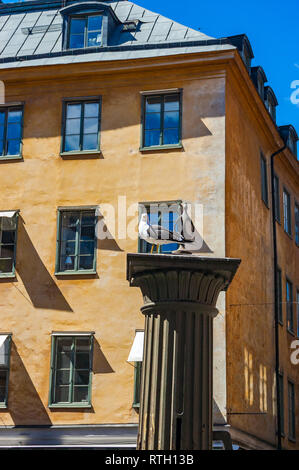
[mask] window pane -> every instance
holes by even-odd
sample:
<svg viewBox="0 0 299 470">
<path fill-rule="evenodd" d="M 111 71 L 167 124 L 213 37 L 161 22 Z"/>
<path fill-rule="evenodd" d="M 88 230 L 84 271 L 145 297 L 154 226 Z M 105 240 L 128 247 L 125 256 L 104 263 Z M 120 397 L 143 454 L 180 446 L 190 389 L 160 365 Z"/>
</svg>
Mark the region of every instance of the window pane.
<svg viewBox="0 0 299 470">
<path fill-rule="evenodd" d="M 2 111 L 0 113 L 0 125 L 4 125 L 5 119 L 5 113 L 6 112 Z"/>
<path fill-rule="evenodd" d="M 80 118 L 81 116 L 81 104 L 68 104 L 67 107 L 67 118 Z"/>
<path fill-rule="evenodd" d="M 4 231 L 0 232 L 0 243 L 7 244 L 14 244 L 15 238 L 15 230 L 11 231 L 2 230 Z"/>
<path fill-rule="evenodd" d="M 178 129 L 168 129 L 164 131 L 164 137 L 163 144 L 166 145 L 170 145 L 179 143 L 179 133 Z"/>
<path fill-rule="evenodd" d="M 79 269 L 93 269 L 94 257 L 95 256 L 86 256 L 84 255 L 79 257 Z"/>
<path fill-rule="evenodd" d="M 14 245 L 7 245 L 1 246 L 0 244 L 0 258 L 9 258 L 13 259 L 14 253 Z M 85 241 L 84 243 L 86 243 Z"/>
<path fill-rule="evenodd" d="M 164 117 L 164 127 L 167 128 L 175 128 L 179 126 L 179 112 L 165 112 Z"/>
<path fill-rule="evenodd" d="M 145 147 L 158 146 L 160 145 L 160 131 L 145 131 Z"/>
<path fill-rule="evenodd" d="M 98 117 L 99 115 L 99 103 L 85 103 L 84 114 L 85 117 Z"/>
<path fill-rule="evenodd" d="M 82 225 L 86 226 L 87 225 L 93 225 L 94 227 L 96 219 L 94 211 L 92 212 L 86 212 L 82 213 L 82 217 L 81 221 Z"/>
<path fill-rule="evenodd" d="M 8 140 L 7 155 L 19 155 L 20 153 L 20 141 L 18 140 L 10 140 L 9 142 Z"/>
<path fill-rule="evenodd" d="M 56 387 L 55 396 L 55 402 L 58 403 L 64 403 L 69 402 L 69 386 L 58 386 Z"/>
<path fill-rule="evenodd" d="M 62 255 L 61 257 L 60 264 L 60 270 L 63 271 L 70 270 L 74 270 L 75 268 L 75 256 L 68 255 L 66 256 Z"/>
<path fill-rule="evenodd" d="M 97 32 L 90 32 L 92 33 L 88 33 L 88 42 L 87 46 L 89 47 L 93 47 L 100 46 L 101 44 L 101 33 Z"/>
<path fill-rule="evenodd" d="M 95 231 L 94 226 L 83 226 L 81 229 L 81 240 L 94 240 L 95 236 Z"/>
<path fill-rule="evenodd" d="M 76 352 L 75 365 L 75 369 L 85 369 L 89 370 L 89 365 L 90 367 L 89 360 L 89 352 Z"/>
<path fill-rule="evenodd" d="M 75 245 L 75 241 L 71 241 L 66 242 L 62 242 L 61 247 L 61 254 L 62 256 L 73 255 L 74 257 L 75 253 L 75 249 L 76 247 Z"/>
<path fill-rule="evenodd" d="M 0 155 L 3 155 L 3 140 L 0 140 Z"/>
<path fill-rule="evenodd" d="M 56 374 L 56 384 L 57 386 L 64 385 L 68 385 L 70 382 L 70 370 L 58 370 Z"/>
<path fill-rule="evenodd" d="M 94 249 L 94 241 L 82 241 L 84 242 L 80 242 L 80 253 L 81 255 L 86 254 L 92 255 L 93 257 Z"/>
<path fill-rule="evenodd" d="M 64 241 L 68 241 L 75 240 L 76 238 L 76 230 L 77 230 L 76 226 L 72 226 L 74 227 L 63 227 L 62 230 L 62 240 Z"/>
<path fill-rule="evenodd" d="M 76 119 L 67 119 L 66 124 L 66 128 L 65 132 L 67 136 L 68 135 L 80 134 L 80 125 L 81 121 L 80 118 Z"/>
<path fill-rule="evenodd" d="M 76 33 L 74 34 L 82 33 L 84 34 L 85 25 L 87 20 L 80 18 L 76 19 L 72 19 L 71 22 L 71 30 L 70 28 L 71 34 Z"/>
<path fill-rule="evenodd" d="M 88 401 L 88 387 L 74 386 L 74 397 L 73 399 L 75 403 L 86 402 Z"/>
<path fill-rule="evenodd" d="M 88 19 L 88 31 L 96 31 L 101 30 L 102 26 L 102 16 L 100 15 L 96 15 L 94 16 L 89 16 Z"/>
<path fill-rule="evenodd" d="M 6 388 L 0 386 L 0 402 L 3 403 L 5 402 L 6 396 Z"/>
<path fill-rule="evenodd" d="M 88 338 L 84 338 L 80 339 L 76 339 L 76 351 L 79 352 L 89 352 L 90 348 L 90 339 Z"/>
<path fill-rule="evenodd" d="M 22 110 L 10 110 L 8 113 L 8 123 L 21 123 L 22 117 Z"/>
<path fill-rule="evenodd" d="M 84 121 L 84 133 L 87 134 L 93 134 L 98 132 L 98 120 L 99 119 L 91 117 L 93 118 L 85 118 Z"/>
<path fill-rule="evenodd" d="M 66 136 L 65 139 L 65 149 L 63 149 L 67 152 L 68 151 L 80 150 L 80 136 L 78 135 L 74 135 L 70 136 Z"/>
<path fill-rule="evenodd" d="M 76 371 L 75 374 L 75 385 L 89 385 L 89 378 L 90 374 L 89 371 Z"/>
<path fill-rule="evenodd" d="M 84 34 L 72 34 L 70 37 L 70 41 L 69 45 L 70 49 L 75 49 L 84 48 Z"/>
<path fill-rule="evenodd" d="M 1 125 L 0 123 L 0 139 L 3 140 L 4 132 L 4 125 Z"/>
<path fill-rule="evenodd" d="M 146 112 L 156 112 L 160 113 L 161 111 L 161 98 L 159 97 L 150 97 L 146 98 Z"/>
<path fill-rule="evenodd" d="M 145 124 L 145 128 L 146 130 L 151 129 L 156 129 L 160 130 L 161 124 L 161 117 L 160 113 L 148 113 L 146 116 Z"/>
<path fill-rule="evenodd" d="M 70 352 L 72 347 L 73 340 L 70 338 L 60 338 L 56 341 L 58 341 L 58 352 Z"/>
<path fill-rule="evenodd" d="M 0 257 L 0 273 L 11 273 L 13 269 L 13 259 L 1 259 Z"/>
<path fill-rule="evenodd" d="M 83 138 L 83 150 L 96 150 L 98 147 L 98 134 L 85 134 Z"/>
<path fill-rule="evenodd" d="M 20 124 L 16 123 L 9 123 L 7 129 L 7 139 L 20 139 L 21 135 L 21 128 Z"/>
<path fill-rule="evenodd" d="M 164 110 L 167 112 L 168 111 L 179 111 L 179 95 L 177 94 L 175 95 L 166 95 L 165 98 Z"/>
</svg>

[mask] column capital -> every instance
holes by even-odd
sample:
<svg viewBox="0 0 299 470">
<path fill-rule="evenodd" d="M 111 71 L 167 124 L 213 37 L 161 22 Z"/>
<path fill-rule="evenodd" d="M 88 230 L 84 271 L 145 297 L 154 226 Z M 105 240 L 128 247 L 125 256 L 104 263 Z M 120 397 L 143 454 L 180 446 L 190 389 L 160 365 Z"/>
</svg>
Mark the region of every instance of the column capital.
<svg viewBox="0 0 299 470">
<path fill-rule="evenodd" d="M 137 287 L 141 289 L 144 301 L 143 313 L 156 308 L 168 311 L 173 309 L 182 308 L 186 311 L 196 309 L 200 306 L 201 311 L 205 310 L 214 316 L 218 312 L 215 308 L 220 291 L 226 290 L 231 282 L 242 260 L 226 258 L 205 258 L 196 256 L 180 255 L 136 254 L 127 254 L 127 279 L 132 287 Z"/>
</svg>

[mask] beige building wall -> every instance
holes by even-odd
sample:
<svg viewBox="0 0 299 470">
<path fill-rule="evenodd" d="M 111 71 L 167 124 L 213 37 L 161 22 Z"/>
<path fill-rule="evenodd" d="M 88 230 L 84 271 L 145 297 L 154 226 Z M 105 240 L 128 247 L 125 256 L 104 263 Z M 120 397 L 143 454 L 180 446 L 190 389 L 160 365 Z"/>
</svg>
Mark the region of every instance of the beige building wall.
<svg viewBox="0 0 299 470">
<path fill-rule="evenodd" d="M 118 196 L 126 196 L 128 205 L 141 201 L 181 199 L 204 204 L 204 241 L 209 248 L 207 256 L 225 256 L 225 116 L 225 77 L 221 68 L 168 65 L 155 70 L 149 70 L 125 72 L 125 64 L 119 63 L 117 71 L 109 70 L 109 65 L 105 64 L 105 72 L 99 71 L 97 63 L 78 66 L 50 67 L 37 70 L 28 68 L 16 72 L 8 71 L 5 78 L 7 102 L 25 102 L 24 118 L 23 161 L 1 164 L 0 181 L 0 207 L 4 209 L 20 209 L 16 270 L 16 280 L 0 280 L 0 301 L 1 331 L 10 331 L 13 335 L 8 403 L 8 409 L 0 411 L 1 422 L 6 425 L 35 424 L 71 424 L 128 423 L 137 422 L 138 416 L 131 406 L 133 397 L 133 367 L 127 361 L 136 328 L 143 328 L 143 318 L 139 311 L 142 301 L 139 290 L 130 288 L 126 280 L 126 252 L 137 252 L 137 240 L 119 239 L 117 232 L 114 240 L 97 243 L 97 276 L 55 276 L 57 207 L 96 205 L 111 203 L 117 208 Z M 51 331 L 95 331 L 94 369 L 92 387 L 92 406 L 90 410 L 60 409 L 52 410 L 48 408 Z M 183 91 L 183 149 L 143 153 L 139 151 L 140 141 L 141 91 L 167 89 L 180 87 Z M 102 95 L 101 156 L 96 158 L 63 159 L 60 155 L 62 98 L 81 97 Z M 225 414 L 225 346 L 224 297 L 219 304 L 221 314 L 215 324 L 215 394 L 217 405 Z M 146 63 L 152 66 L 152 60 Z"/>
</svg>

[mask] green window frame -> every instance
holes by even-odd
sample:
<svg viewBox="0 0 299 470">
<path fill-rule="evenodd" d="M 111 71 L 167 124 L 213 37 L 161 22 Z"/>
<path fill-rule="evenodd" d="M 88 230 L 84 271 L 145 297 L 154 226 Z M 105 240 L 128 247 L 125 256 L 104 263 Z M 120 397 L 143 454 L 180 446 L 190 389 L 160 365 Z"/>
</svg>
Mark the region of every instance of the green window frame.
<svg viewBox="0 0 299 470">
<path fill-rule="evenodd" d="M 144 202 L 139 202 L 139 220 L 144 210 L 146 210 L 150 223 L 154 225 L 161 225 L 170 230 L 174 230 L 180 233 L 180 227 L 175 226 L 176 219 L 178 218 L 180 214 L 178 210 L 180 204 L 183 202 L 179 200 L 177 201 Z M 153 245 L 138 237 L 138 253 L 150 253 L 153 247 Z M 179 245 L 176 243 L 170 243 L 172 244 L 159 245 L 159 253 L 169 253 L 178 249 Z M 166 211 L 166 208 L 170 209 L 169 212 L 164 212 L 163 207 Z M 175 213 L 178 213 L 176 218 Z"/>
<path fill-rule="evenodd" d="M 14 277 L 15 275 L 16 256 L 17 244 L 18 220 L 19 211 L 14 211 L 15 213 L 13 217 L 4 217 L 0 215 L 0 278 L 9 277 Z"/>
<path fill-rule="evenodd" d="M 8 106 L 6 107 L 0 106 L 0 161 L 8 159 L 21 158 L 22 152 L 23 126 L 23 105 L 16 106 Z"/>
<path fill-rule="evenodd" d="M 67 99 L 63 101 L 62 126 L 62 135 L 61 152 L 62 154 L 93 153 L 100 151 L 100 139 L 101 117 L 101 97 L 91 97 L 89 98 Z"/>
<path fill-rule="evenodd" d="M 77 49 L 93 47 L 98 47 L 102 46 L 103 36 L 103 14 L 93 13 L 92 14 L 84 15 L 80 14 L 71 16 L 69 19 L 68 32 L 68 40 L 67 45 L 68 49 Z"/>
<path fill-rule="evenodd" d="M 261 187 L 262 199 L 263 201 L 266 205 L 268 208 L 268 202 L 269 204 L 268 197 L 268 186 L 267 167 L 267 163 L 266 159 L 262 153 L 261 154 L 260 160 L 261 168 Z"/>
<path fill-rule="evenodd" d="M 74 274 L 96 274 L 97 249 L 96 226 L 97 217 L 95 208 L 58 208 L 57 236 L 56 263 L 55 275 L 63 274 L 67 275 Z"/>
<path fill-rule="evenodd" d="M 280 212 L 280 196 L 279 179 L 277 175 L 274 175 L 274 192 L 275 210 L 275 218 L 280 224 L 281 219 Z"/>
<path fill-rule="evenodd" d="M 289 380 L 288 381 L 288 436 L 290 440 L 295 441 L 296 439 L 296 423 L 295 404 L 295 386 L 293 382 Z"/>
<path fill-rule="evenodd" d="M 142 94 L 142 125 L 141 146 L 140 150 L 182 147 L 182 90 L 172 92 L 168 92 L 153 94 Z"/>
<path fill-rule="evenodd" d="M 141 387 L 142 367 L 143 362 L 139 361 L 141 362 L 135 362 L 134 367 L 134 385 L 133 404 L 133 408 L 140 408 L 140 403 Z"/>
<path fill-rule="evenodd" d="M 5 334 L 1 333 L 1 336 L 7 336 L 3 344 L 0 348 L 0 408 L 7 408 L 8 404 L 8 397 L 9 379 L 10 367 L 11 345 L 11 334 Z"/>
<path fill-rule="evenodd" d="M 280 399 L 280 420 L 281 430 L 281 434 L 284 435 L 284 393 L 284 377 L 282 373 L 281 372 L 278 376 L 279 383 Z"/>
<path fill-rule="evenodd" d="M 49 402 L 49 407 L 91 407 L 92 374 L 93 348 L 94 338 L 93 333 L 83 334 L 69 333 L 60 333 L 52 335 L 51 356 L 51 364 Z"/>
<path fill-rule="evenodd" d="M 286 279 L 286 300 L 287 320 L 287 329 L 290 333 L 294 333 L 294 325 L 293 304 L 293 285 L 291 281 L 287 278 Z"/>
<path fill-rule="evenodd" d="M 277 292 L 278 300 L 277 298 L 278 308 L 278 320 L 282 325 L 283 323 L 283 318 L 282 299 L 282 272 L 280 268 L 277 268 Z"/>
<path fill-rule="evenodd" d="M 292 232 L 291 213 L 291 197 L 289 193 L 285 188 L 283 191 L 283 200 L 284 220 L 284 229 L 287 234 L 291 237 L 292 236 Z"/>
</svg>

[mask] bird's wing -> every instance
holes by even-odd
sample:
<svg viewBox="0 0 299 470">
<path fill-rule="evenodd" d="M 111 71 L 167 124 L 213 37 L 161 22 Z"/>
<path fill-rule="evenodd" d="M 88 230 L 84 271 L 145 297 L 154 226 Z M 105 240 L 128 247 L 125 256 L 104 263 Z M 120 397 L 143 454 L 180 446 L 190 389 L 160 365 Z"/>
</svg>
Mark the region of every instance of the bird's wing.
<svg viewBox="0 0 299 470">
<path fill-rule="evenodd" d="M 183 240 L 182 236 L 178 233 L 174 231 L 171 231 L 162 226 L 154 225 L 150 225 L 148 229 L 148 234 L 151 238 L 159 240 L 168 240 L 176 242 L 182 242 Z"/>
</svg>

